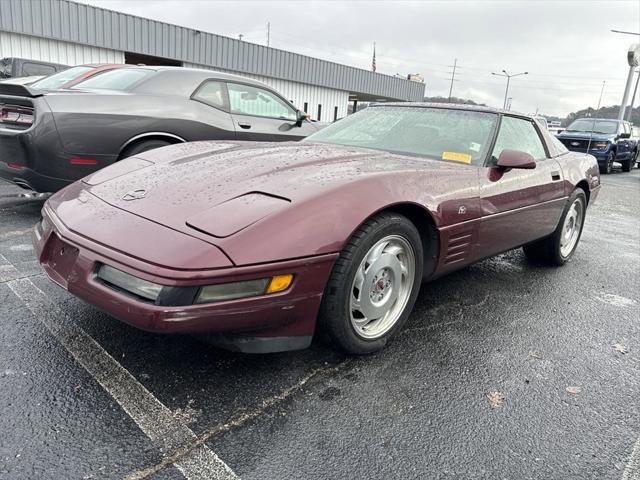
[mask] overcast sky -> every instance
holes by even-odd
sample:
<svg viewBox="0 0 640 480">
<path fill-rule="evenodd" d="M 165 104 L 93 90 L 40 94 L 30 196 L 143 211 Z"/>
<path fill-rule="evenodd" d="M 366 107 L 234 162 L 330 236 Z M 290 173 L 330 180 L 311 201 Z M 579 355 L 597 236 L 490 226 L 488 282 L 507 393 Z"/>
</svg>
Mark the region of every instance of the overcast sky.
<svg viewBox="0 0 640 480">
<path fill-rule="evenodd" d="M 141 0 L 82 0 L 94 5 L 236 38 L 243 33 L 245 41 L 266 44 L 266 24 L 271 23 L 271 46 L 366 69 L 371 69 L 373 43 L 376 42 L 377 71 L 386 74 L 421 73 L 425 78 L 427 96 L 448 95 L 451 66 L 457 57 L 459 67 L 452 95 L 502 107 L 505 79 L 490 74 L 505 69 L 510 73 L 528 71 L 529 75 L 512 79 L 509 93 L 514 110 L 563 116 L 580 108 L 597 105 L 602 83 L 606 81 L 602 105 L 620 104 L 628 69 L 626 54 L 629 44 L 640 41 L 640 37 L 610 33 L 611 29 L 640 32 L 640 0 L 618 1 L 442 1 L 438 2 L 416 1 L 273 1 Z"/>
</svg>

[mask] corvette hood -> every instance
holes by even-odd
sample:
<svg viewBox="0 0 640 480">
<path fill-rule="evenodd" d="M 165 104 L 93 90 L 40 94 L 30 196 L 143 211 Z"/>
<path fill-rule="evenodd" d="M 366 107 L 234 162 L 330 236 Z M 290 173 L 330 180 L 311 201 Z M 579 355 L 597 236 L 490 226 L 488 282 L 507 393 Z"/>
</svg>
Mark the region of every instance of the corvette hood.
<svg viewBox="0 0 640 480">
<path fill-rule="evenodd" d="M 354 182 L 370 176 L 393 173 L 430 164 L 434 170 L 461 168 L 457 165 L 391 154 L 386 152 L 324 144 L 301 143 L 195 142 L 176 145 L 144 153 L 104 169 L 85 179 L 86 188 L 94 195 L 116 207 L 177 230 L 193 232 L 193 229 L 218 237 L 226 237 L 270 214 L 349 182 Z"/>
</svg>

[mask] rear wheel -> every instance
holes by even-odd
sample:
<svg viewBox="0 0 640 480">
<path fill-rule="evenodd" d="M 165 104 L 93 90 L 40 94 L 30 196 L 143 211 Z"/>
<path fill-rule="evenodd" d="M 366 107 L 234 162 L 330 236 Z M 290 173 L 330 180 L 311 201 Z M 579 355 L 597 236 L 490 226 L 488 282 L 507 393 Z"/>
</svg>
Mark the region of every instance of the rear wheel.
<svg viewBox="0 0 640 480">
<path fill-rule="evenodd" d="M 623 172 L 630 172 L 634 166 L 635 164 L 635 152 L 631 152 L 629 159 L 625 161 L 621 162 Z"/>
<path fill-rule="evenodd" d="M 170 145 L 171 143 L 165 140 L 157 139 L 150 139 L 134 143 L 126 147 L 121 154 L 120 157 L 122 159 L 144 152 L 158 148 Z"/>
<path fill-rule="evenodd" d="M 600 173 L 605 174 L 610 174 L 612 170 L 615 157 L 615 155 L 613 151 L 608 154 L 604 165 L 600 165 Z"/>
<path fill-rule="evenodd" d="M 422 275 L 423 251 L 420 235 L 414 225 L 404 216 L 392 212 L 373 217 L 360 227 L 352 237 L 336 262 L 326 286 L 318 319 L 319 330 L 327 335 L 333 344 L 348 354 L 368 354 L 382 349 L 390 338 L 399 330 L 406 321 L 416 300 Z"/>
<path fill-rule="evenodd" d="M 557 266 L 561 266 L 567 262 L 575 252 L 580 239 L 584 223 L 586 208 L 586 197 L 584 192 L 581 188 L 577 188 L 572 194 L 569 199 L 554 233 L 550 236 L 538 241 L 523 247 L 524 252 L 528 259 L 536 263 L 540 263 Z"/>
</svg>

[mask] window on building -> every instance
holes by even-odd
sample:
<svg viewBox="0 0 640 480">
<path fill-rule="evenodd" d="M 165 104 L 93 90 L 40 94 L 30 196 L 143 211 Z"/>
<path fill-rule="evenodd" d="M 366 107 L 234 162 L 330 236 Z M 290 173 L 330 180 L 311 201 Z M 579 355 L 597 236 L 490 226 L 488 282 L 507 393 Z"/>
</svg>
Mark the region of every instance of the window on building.
<svg viewBox="0 0 640 480">
<path fill-rule="evenodd" d="M 182 62 L 175 60 L 167 58 L 153 56 L 141 54 L 130 52 L 125 52 L 125 63 L 135 65 L 163 66 L 183 66 Z"/>
<path fill-rule="evenodd" d="M 305 113 L 308 113 L 308 103 L 306 102 L 305 101 L 303 109 Z"/>
<path fill-rule="evenodd" d="M 336 105 L 334 108 L 334 116 L 333 120 L 336 121 L 338 117 L 338 108 Z"/>
<path fill-rule="evenodd" d="M 230 109 L 232 113 L 256 116 L 275 118 L 295 121 L 297 117 L 295 110 L 288 103 L 269 91 L 251 86 L 247 85 L 229 83 L 228 86 Z"/>
<path fill-rule="evenodd" d="M 209 105 L 219 108 L 225 108 L 225 95 L 223 82 L 215 81 L 207 81 L 201 86 L 199 88 L 193 96 L 193 98 Z"/>
<path fill-rule="evenodd" d="M 317 120 L 320 121 L 321 121 L 321 117 L 322 105 L 320 104 L 318 104 L 317 115 Z"/>
<path fill-rule="evenodd" d="M 492 155 L 492 163 L 496 162 L 503 150 L 508 149 L 520 150 L 532 155 L 534 159 L 542 159 L 546 158 L 546 153 L 538 133 L 531 121 L 514 117 L 504 116 L 501 122 L 500 129 Z"/>
</svg>

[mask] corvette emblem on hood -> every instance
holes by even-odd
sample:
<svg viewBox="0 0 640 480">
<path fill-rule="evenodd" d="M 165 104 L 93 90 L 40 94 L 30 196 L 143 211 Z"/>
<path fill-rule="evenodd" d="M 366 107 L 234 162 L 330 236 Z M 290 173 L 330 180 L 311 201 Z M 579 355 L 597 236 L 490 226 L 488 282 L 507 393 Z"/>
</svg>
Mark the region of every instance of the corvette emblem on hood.
<svg viewBox="0 0 640 480">
<path fill-rule="evenodd" d="M 135 190 L 132 190 L 126 193 L 125 194 L 122 198 L 123 200 L 127 201 L 131 201 L 141 199 L 145 197 L 147 192 L 143 189 L 139 189 Z"/>
</svg>

